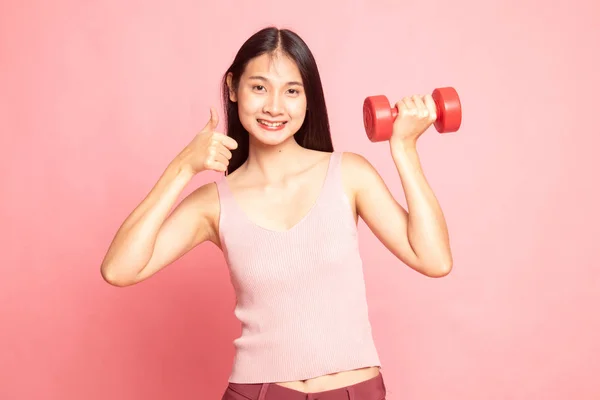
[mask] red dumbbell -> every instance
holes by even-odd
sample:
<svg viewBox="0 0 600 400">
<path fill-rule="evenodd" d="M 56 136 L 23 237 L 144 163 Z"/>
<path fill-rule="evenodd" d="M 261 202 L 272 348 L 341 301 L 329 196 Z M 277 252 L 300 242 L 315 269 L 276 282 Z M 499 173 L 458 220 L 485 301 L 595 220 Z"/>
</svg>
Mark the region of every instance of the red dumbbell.
<svg viewBox="0 0 600 400">
<path fill-rule="evenodd" d="M 397 106 L 392 108 L 387 98 L 381 94 L 377 96 L 371 96 L 366 98 L 363 105 L 363 121 L 368 138 L 373 142 L 388 140 L 392 134 L 393 123 L 398 114 Z M 435 103 L 437 107 L 437 118 L 434 124 L 436 130 L 440 133 L 454 132 L 458 130 L 461 124 L 462 116 L 462 110 L 460 100 L 458 94 L 454 88 L 450 87 L 436 88 L 432 94 Z"/>
</svg>

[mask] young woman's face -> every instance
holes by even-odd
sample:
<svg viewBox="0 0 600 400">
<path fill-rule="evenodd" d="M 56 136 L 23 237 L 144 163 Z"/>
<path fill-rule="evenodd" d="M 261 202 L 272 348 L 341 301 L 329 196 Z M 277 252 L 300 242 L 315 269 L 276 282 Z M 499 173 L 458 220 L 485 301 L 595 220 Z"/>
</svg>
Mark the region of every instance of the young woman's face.
<svg viewBox="0 0 600 400">
<path fill-rule="evenodd" d="M 241 123 L 253 138 L 265 144 L 272 145 L 280 144 L 294 135 L 302 126 L 306 114 L 307 102 L 301 77 L 299 70 L 294 61 L 284 55 L 278 54 L 274 55 L 264 54 L 250 61 L 239 81 L 237 92 L 230 91 L 230 100 L 238 102 L 238 112 Z"/>
</svg>

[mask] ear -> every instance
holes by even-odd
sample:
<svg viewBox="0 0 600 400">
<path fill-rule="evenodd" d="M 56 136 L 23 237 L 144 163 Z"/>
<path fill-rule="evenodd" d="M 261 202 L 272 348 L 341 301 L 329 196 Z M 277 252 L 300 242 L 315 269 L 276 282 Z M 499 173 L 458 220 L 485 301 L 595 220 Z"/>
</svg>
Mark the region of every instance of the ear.
<svg viewBox="0 0 600 400">
<path fill-rule="evenodd" d="M 235 91 L 233 87 L 232 86 L 232 73 L 228 73 L 226 80 L 228 88 L 229 88 L 229 99 L 233 102 L 237 102 L 237 96 Z"/>
</svg>

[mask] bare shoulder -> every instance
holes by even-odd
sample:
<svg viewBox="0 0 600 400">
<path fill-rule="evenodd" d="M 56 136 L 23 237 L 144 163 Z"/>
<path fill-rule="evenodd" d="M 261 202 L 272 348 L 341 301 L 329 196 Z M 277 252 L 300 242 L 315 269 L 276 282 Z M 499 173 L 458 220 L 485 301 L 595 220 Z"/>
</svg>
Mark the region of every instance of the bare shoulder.
<svg viewBox="0 0 600 400">
<path fill-rule="evenodd" d="M 342 175 L 344 186 L 354 192 L 370 186 L 380 180 L 380 175 L 373 165 L 362 155 L 352 152 L 342 152 L 342 159 L 341 163 Z"/>
<path fill-rule="evenodd" d="M 370 162 L 363 156 L 357 153 L 345 151 L 341 152 L 342 156 L 342 164 L 343 168 L 358 169 L 367 167 L 369 168 L 373 168 Z"/>
</svg>

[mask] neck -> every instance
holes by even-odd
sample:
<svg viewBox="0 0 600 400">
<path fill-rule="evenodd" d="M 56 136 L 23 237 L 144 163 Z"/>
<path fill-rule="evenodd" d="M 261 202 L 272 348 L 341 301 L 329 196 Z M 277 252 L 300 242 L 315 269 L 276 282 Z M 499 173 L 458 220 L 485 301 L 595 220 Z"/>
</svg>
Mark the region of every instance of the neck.
<svg viewBox="0 0 600 400">
<path fill-rule="evenodd" d="M 257 175 L 269 183 L 275 183 L 280 182 L 287 176 L 298 168 L 298 155 L 302 153 L 305 149 L 299 145 L 293 137 L 278 145 L 272 146 L 263 144 L 251 139 L 249 149 L 248 158 L 245 169 L 250 174 Z"/>
</svg>

